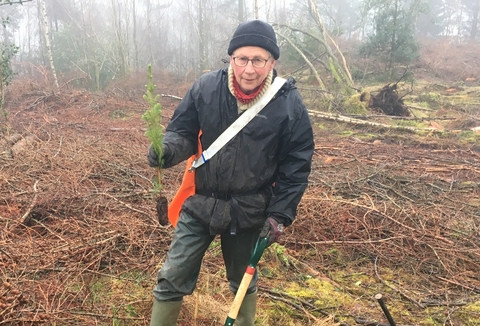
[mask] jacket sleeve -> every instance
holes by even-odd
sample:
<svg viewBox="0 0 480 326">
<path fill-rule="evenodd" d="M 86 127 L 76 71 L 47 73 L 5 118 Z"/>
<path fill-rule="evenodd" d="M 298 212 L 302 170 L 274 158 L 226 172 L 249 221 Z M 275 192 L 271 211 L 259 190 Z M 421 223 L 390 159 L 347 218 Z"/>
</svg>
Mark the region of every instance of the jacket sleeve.
<svg viewBox="0 0 480 326">
<path fill-rule="evenodd" d="M 274 186 L 273 196 L 267 209 L 267 215 L 278 217 L 285 220 L 285 225 L 288 226 L 295 220 L 297 207 L 305 191 L 311 169 L 311 164 L 314 148 L 313 132 L 308 113 L 302 101 L 298 98 L 297 106 L 300 108 L 296 119 L 293 119 L 289 132 L 282 136 L 282 145 L 280 151 L 278 171 Z"/>
<path fill-rule="evenodd" d="M 172 118 L 166 129 L 166 132 L 163 141 L 164 146 L 162 160 L 162 167 L 167 168 L 171 167 L 187 159 L 192 155 L 196 153 L 198 147 L 197 142 L 199 130 L 198 113 L 196 106 L 196 94 L 198 94 L 198 82 L 195 82 L 183 98 L 181 102 L 175 110 Z"/>
</svg>

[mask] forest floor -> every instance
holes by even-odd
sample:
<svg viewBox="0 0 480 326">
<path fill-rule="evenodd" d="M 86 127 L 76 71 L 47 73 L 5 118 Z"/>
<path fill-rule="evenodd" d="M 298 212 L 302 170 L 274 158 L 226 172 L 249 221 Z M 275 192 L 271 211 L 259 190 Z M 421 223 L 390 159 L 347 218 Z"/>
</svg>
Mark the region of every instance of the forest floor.
<svg viewBox="0 0 480 326">
<path fill-rule="evenodd" d="M 259 263 L 260 295 L 257 315 L 258 325 L 389 325 L 375 295 L 380 294 L 397 325 L 480 325 L 480 137 L 471 129 L 480 125 L 480 88 L 476 85 L 457 87 L 430 83 L 419 87 L 408 97 L 418 110 L 415 119 L 392 119 L 376 114 L 371 120 L 431 129 L 420 132 L 347 124 L 313 117 L 316 146 L 310 183 L 298 211 L 298 217 L 277 245 L 269 247 Z M 171 226 L 162 227 L 157 223 L 152 179 L 156 173 L 146 163 L 147 140 L 142 116 L 148 106 L 142 96 L 144 89 L 118 85 L 100 94 L 63 87 L 55 92 L 29 80 L 17 80 L 9 87 L 5 102 L 7 112 L 0 141 L 0 325 L 148 325 L 156 273 L 165 257 L 173 231 Z M 228 289 L 218 240 L 214 240 L 206 255 L 196 292 L 185 300 L 178 325 L 223 325 L 233 297 Z M 164 171 L 164 195 L 170 200 L 182 180 L 183 164 Z M 168 122 L 178 101 L 170 97 L 162 97 L 164 121 Z M 183 97 L 185 86 L 159 88 L 159 92 Z"/>
</svg>

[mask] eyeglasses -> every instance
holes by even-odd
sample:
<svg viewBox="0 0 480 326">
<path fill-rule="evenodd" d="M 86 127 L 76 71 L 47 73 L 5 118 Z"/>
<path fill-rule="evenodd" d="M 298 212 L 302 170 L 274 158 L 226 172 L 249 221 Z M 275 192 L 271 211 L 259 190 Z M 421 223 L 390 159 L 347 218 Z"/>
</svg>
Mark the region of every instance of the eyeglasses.
<svg viewBox="0 0 480 326">
<path fill-rule="evenodd" d="M 234 62 L 236 66 L 243 67 L 247 66 L 249 61 L 251 61 L 254 68 L 264 68 L 269 60 L 270 59 L 263 59 L 259 58 L 249 59 L 245 57 L 232 57 Z"/>
</svg>

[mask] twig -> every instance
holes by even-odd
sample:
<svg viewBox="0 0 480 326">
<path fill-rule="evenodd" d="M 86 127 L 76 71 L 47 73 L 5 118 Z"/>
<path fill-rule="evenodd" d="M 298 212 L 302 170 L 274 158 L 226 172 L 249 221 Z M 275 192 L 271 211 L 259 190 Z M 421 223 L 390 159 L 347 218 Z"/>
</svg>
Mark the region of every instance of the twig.
<svg viewBox="0 0 480 326">
<path fill-rule="evenodd" d="M 105 238 L 103 237 L 107 235 L 114 234 L 109 238 L 100 240 L 96 240 L 90 239 L 90 241 L 87 245 L 94 246 L 106 243 L 119 237 L 122 235 L 118 230 L 112 230 L 114 231 L 110 231 L 100 234 L 98 234 L 91 238 L 100 238 L 98 237 Z M 63 251 L 72 251 L 80 248 L 85 247 L 86 244 L 82 241 L 81 240 L 82 244 L 76 245 L 71 245 L 67 243 L 67 244 L 61 246 L 54 250 L 53 249 L 53 253 L 55 253 Z"/>
<path fill-rule="evenodd" d="M 292 296 L 286 293 L 276 291 L 269 289 L 265 287 L 259 287 L 259 288 L 262 292 L 266 292 L 271 295 L 275 298 L 277 298 L 277 296 L 288 297 L 295 300 L 299 302 L 303 305 L 308 307 L 314 310 L 319 312 L 325 316 L 330 316 L 332 315 L 324 311 L 323 310 L 327 308 L 323 308 L 321 309 L 312 304 L 308 302 Z M 297 306 L 302 308 L 296 308 L 303 311 L 303 307 L 302 307 L 298 305 Z M 297 305 L 294 303 L 292 303 L 293 306 Z M 290 303 L 291 301 L 286 302 L 286 301 L 283 302 Z M 336 308 L 334 307 L 328 307 L 331 308 Z"/>
<path fill-rule="evenodd" d="M 44 224 L 41 222 L 37 220 L 34 222 L 40 225 L 51 234 L 56 237 L 65 242 L 67 242 L 66 240 L 56 233 L 55 233 L 49 228 Z"/>
<path fill-rule="evenodd" d="M 178 100 L 182 100 L 182 97 L 180 97 L 173 95 L 165 94 L 161 94 L 162 97 L 166 97 L 173 98 Z"/>
<path fill-rule="evenodd" d="M 27 225 L 28 225 L 31 219 L 31 215 L 30 214 L 32 210 L 36 203 L 38 194 L 37 189 L 37 185 L 39 181 L 38 179 L 34 184 L 33 188 L 34 192 L 34 197 L 29 207 L 25 213 L 20 219 L 22 224 Z"/>
<path fill-rule="evenodd" d="M 447 272 L 451 273 L 450 269 L 445 265 L 435 249 L 429 244 L 427 242 L 426 246 L 428 246 L 433 252 L 437 258 L 440 263 Z"/>
<path fill-rule="evenodd" d="M 462 301 L 446 302 L 441 302 L 429 300 L 422 300 L 421 302 L 427 307 L 439 307 L 443 306 L 447 307 L 456 306 L 465 306 L 469 304 L 470 303 Z"/>
<path fill-rule="evenodd" d="M 417 110 L 430 112 L 434 112 L 436 110 L 421 107 L 410 105 L 405 105 L 409 108 L 411 108 Z"/>
<path fill-rule="evenodd" d="M 409 230 L 414 232 L 418 232 L 419 231 L 414 228 L 406 225 L 398 221 L 392 217 L 377 210 L 377 209 L 360 204 L 344 200 L 326 198 L 318 197 L 303 197 L 306 199 L 318 200 L 325 201 L 331 201 L 339 203 L 343 203 L 358 207 L 363 208 L 376 213 Z M 440 240 L 449 244 L 453 245 L 453 242 L 443 237 L 435 235 L 429 234 L 425 234 L 425 236 L 431 237 Z"/>
<path fill-rule="evenodd" d="M 119 203 L 123 205 L 131 210 L 142 214 L 150 218 L 151 218 L 150 214 L 147 214 L 149 213 L 137 209 L 128 204 L 107 193 L 101 192 L 103 193 L 98 193 L 98 194 L 106 196 L 113 199 Z"/>
<path fill-rule="evenodd" d="M 309 312 L 302 306 L 284 298 L 270 294 L 271 293 L 265 293 L 264 295 L 274 300 L 280 301 L 285 303 L 306 314 L 308 317 L 316 321 L 318 321 L 318 319 Z"/>
<path fill-rule="evenodd" d="M 87 312 L 71 311 L 69 312 L 75 315 L 80 315 L 96 317 L 103 318 L 113 319 L 130 320 L 145 320 L 145 318 L 141 317 L 123 317 L 116 315 L 109 315 L 93 313 Z"/>
<path fill-rule="evenodd" d="M 121 131 L 143 131 L 143 132 L 147 130 L 146 128 L 123 128 L 114 127 L 110 128 L 110 131 L 116 132 Z"/>
<path fill-rule="evenodd" d="M 63 136 L 60 137 L 60 142 L 59 147 L 56 152 L 52 157 L 52 158 L 57 156 L 61 151 L 62 148 Z"/>
<path fill-rule="evenodd" d="M 475 287 L 471 287 L 460 283 L 455 281 L 451 280 L 438 276 L 435 277 L 437 278 L 448 283 L 450 283 L 461 287 L 475 292 L 478 293 L 480 293 L 480 289 L 479 289 Z"/>
<path fill-rule="evenodd" d="M 380 243 L 389 241 L 397 239 L 404 239 L 407 237 L 403 236 L 397 236 L 395 237 L 391 237 L 382 239 L 374 240 L 355 241 L 351 240 L 344 240 L 346 241 L 338 240 L 314 241 L 303 242 L 299 241 L 288 241 L 286 242 L 304 245 L 319 244 L 367 244 Z"/>
<path fill-rule="evenodd" d="M 426 307 L 421 303 L 407 295 L 395 287 L 390 285 L 383 280 L 380 276 L 378 270 L 378 266 L 377 261 L 378 263 L 378 257 L 376 257 L 374 262 L 375 274 L 377 277 L 382 283 L 383 284 L 395 291 L 399 293 L 399 294 L 418 306 L 423 309 Z"/>
</svg>

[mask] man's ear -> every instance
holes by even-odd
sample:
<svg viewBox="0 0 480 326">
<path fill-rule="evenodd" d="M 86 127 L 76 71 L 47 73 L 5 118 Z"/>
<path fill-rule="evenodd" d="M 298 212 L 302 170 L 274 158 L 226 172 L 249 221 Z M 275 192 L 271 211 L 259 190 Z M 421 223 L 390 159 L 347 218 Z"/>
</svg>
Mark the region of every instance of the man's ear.
<svg viewBox="0 0 480 326">
<path fill-rule="evenodd" d="M 273 70 L 275 65 L 276 61 L 275 59 L 272 59 L 271 65 L 271 69 L 269 70 Z"/>
</svg>

